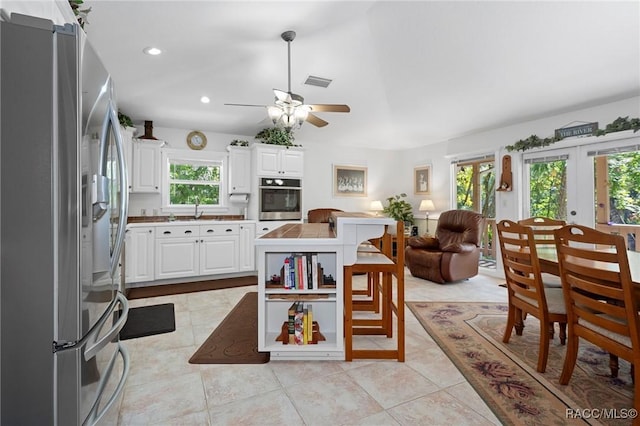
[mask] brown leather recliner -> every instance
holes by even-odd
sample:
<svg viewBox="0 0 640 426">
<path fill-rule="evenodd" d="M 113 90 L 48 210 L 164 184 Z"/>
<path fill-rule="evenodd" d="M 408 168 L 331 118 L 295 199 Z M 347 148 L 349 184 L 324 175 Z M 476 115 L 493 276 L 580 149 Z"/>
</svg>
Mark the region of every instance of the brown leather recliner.
<svg viewBox="0 0 640 426">
<path fill-rule="evenodd" d="M 462 210 L 452 210 L 441 213 L 434 237 L 424 236 L 410 237 L 407 242 L 408 246 L 405 251 L 405 263 L 413 276 L 439 283 L 458 281 L 475 276 L 478 272 L 478 263 L 480 256 L 480 242 L 484 226 L 484 217 L 480 214 L 475 212 Z"/>
<path fill-rule="evenodd" d="M 329 208 L 319 208 L 315 209 L 309 210 L 307 215 L 308 223 L 328 223 L 332 212 L 343 212 L 339 209 Z"/>
</svg>

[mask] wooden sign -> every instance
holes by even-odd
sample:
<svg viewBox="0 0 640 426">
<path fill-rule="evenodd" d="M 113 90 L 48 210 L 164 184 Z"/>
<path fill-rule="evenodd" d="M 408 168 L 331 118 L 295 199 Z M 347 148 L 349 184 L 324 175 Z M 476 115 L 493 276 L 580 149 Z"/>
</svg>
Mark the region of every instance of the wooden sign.
<svg viewBox="0 0 640 426">
<path fill-rule="evenodd" d="M 593 135 L 598 129 L 598 125 L 597 121 L 592 123 L 587 123 L 576 126 L 561 128 L 555 130 L 555 136 L 557 139 L 568 138 L 566 137 L 584 136 Z"/>
</svg>

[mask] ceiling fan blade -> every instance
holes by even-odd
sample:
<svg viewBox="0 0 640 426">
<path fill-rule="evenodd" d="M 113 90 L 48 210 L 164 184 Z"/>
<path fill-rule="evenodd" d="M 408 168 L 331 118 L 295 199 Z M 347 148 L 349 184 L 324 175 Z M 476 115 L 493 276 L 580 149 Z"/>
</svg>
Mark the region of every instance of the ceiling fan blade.
<svg viewBox="0 0 640 426">
<path fill-rule="evenodd" d="M 350 108 L 348 105 L 340 104 L 311 104 L 313 105 L 308 105 L 314 113 L 315 112 L 350 112 Z"/>
<path fill-rule="evenodd" d="M 268 107 L 265 105 L 245 104 L 227 103 L 226 103 L 223 105 L 232 106 L 240 106 L 257 107 Z"/>
<path fill-rule="evenodd" d="M 277 99 L 278 100 L 284 102 L 290 102 L 291 100 L 289 93 L 283 91 L 278 89 L 273 89 L 275 95 Z"/>
<path fill-rule="evenodd" d="M 313 125 L 317 127 L 323 127 L 329 124 L 328 122 L 318 117 L 311 113 L 308 113 L 306 120 L 308 122 Z"/>
</svg>

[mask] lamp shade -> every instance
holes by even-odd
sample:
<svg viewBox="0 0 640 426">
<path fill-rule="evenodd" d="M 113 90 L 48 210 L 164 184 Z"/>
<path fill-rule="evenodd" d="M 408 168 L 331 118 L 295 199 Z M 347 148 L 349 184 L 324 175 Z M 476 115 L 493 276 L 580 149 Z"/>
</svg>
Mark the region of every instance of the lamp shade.
<svg viewBox="0 0 640 426">
<path fill-rule="evenodd" d="M 422 200 L 419 207 L 419 211 L 431 211 L 435 210 L 435 206 L 432 200 L 428 199 L 424 200 Z"/>
<path fill-rule="evenodd" d="M 380 200 L 374 200 L 376 201 L 372 201 L 370 206 L 370 210 L 375 211 L 383 211 L 383 206 Z"/>
</svg>

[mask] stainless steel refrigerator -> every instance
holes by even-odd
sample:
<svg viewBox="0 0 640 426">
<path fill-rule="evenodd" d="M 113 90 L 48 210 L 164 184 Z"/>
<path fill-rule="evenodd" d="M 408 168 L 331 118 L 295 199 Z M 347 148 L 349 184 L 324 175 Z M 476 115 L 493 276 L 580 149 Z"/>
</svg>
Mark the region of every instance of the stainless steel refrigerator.
<svg viewBox="0 0 640 426">
<path fill-rule="evenodd" d="M 1 388 L 0 423 L 4 425 L 65 425 L 111 423 L 117 422 L 117 408 L 129 367 L 128 355 L 118 336 L 127 318 L 128 304 L 122 290 L 122 250 L 127 214 L 128 195 L 123 151 L 112 80 L 78 25 L 54 26 L 51 21 L 15 14 L 0 21 L 0 260 L 0 366 Z"/>
</svg>

